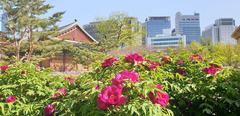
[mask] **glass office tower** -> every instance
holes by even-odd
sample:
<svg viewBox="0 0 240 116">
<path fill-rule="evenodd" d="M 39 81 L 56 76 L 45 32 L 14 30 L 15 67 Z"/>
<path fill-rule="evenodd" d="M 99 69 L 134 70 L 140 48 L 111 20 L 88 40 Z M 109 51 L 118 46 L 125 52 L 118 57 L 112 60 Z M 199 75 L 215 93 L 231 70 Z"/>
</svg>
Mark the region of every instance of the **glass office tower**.
<svg viewBox="0 0 240 116">
<path fill-rule="evenodd" d="M 171 47 L 172 48 L 176 48 L 180 46 L 181 45 L 185 46 L 186 44 L 186 37 L 182 35 L 174 35 L 174 37 L 171 33 L 171 21 L 169 16 L 162 16 L 160 17 L 150 17 L 146 19 L 145 26 L 146 34 L 145 45 L 150 48 L 153 49 L 158 49 L 158 50 L 167 48 Z"/>
<path fill-rule="evenodd" d="M 145 22 L 146 36 L 149 37 L 154 37 L 158 35 L 170 35 L 171 33 L 171 24 L 170 17 L 166 16 L 162 17 L 148 17 Z"/>
<path fill-rule="evenodd" d="M 176 14 L 175 20 L 176 26 L 175 24 L 176 28 L 176 34 L 182 35 L 186 35 L 186 40 L 187 44 L 189 44 L 194 41 L 197 41 L 197 43 L 200 39 L 201 30 L 200 29 L 200 14 L 198 13 L 194 13 L 194 15 L 183 15 L 179 12 L 177 13 Z"/>
</svg>

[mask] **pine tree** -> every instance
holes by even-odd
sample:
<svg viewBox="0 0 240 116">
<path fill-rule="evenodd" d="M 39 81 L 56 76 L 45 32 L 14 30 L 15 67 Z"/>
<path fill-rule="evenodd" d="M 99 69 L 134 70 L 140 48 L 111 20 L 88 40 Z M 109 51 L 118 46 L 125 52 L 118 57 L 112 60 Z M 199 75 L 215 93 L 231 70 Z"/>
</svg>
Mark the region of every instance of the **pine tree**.
<svg viewBox="0 0 240 116">
<path fill-rule="evenodd" d="M 33 51 L 34 51 L 34 41 L 45 40 L 57 34 L 57 29 L 56 23 L 61 19 L 64 12 L 58 12 L 53 14 L 52 16 L 46 17 L 45 16 L 48 11 L 54 7 L 46 3 L 46 0 L 1 0 L 0 2 L 7 13 L 8 14 L 7 31 L 8 38 L 10 38 L 14 40 L 15 48 L 15 54 L 16 60 L 31 60 Z M 21 47 L 22 42 L 26 40 L 29 48 L 27 50 L 24 56 L 20 55 Z"/>
</svg>

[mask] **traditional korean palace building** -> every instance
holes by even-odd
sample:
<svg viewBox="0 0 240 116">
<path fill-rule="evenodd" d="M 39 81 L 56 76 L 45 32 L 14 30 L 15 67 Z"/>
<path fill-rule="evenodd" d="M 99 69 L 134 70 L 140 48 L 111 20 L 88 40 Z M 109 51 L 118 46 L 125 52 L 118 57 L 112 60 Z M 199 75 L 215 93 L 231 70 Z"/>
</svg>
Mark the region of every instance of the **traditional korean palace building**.
<svg viewBox="0 0 240 116">
<path fill-rule="evenodd" d="M 233 32 L 232 37 L 235 38 L 237 41 L 239 45 L 240 43 L 240 26 Z"/>
<path fill-rule="evenodd" d="M 77 20 L 74 21 L 74 22 L 65 26 L 59 28 L 59 33 L 54 39 L 62 40 L 73 43 L 87 43 L 92 44 L 97 43 L 97 41 L 83 29 Z M 70 56 L 66 54 L 59 54 L 59 55 L 51 57 L 46 60 L 41 62 L 40 65 L 44 67 L 49 67 L 56 71 L 62 72 L 69 71 L 80 71 L 85 69 L 81 64 L 77 64 L 73 62 L 73 58 Z"/>
</svg>

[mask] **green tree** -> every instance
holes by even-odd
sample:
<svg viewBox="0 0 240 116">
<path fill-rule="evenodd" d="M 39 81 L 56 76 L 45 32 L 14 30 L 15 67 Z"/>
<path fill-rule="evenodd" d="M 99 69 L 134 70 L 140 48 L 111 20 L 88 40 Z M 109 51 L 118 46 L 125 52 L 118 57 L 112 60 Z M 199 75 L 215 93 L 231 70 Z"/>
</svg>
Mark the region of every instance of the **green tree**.
<svg viewBox="0 0 240 116">
<path fill-rule="evenodd" d="M 117 12 L 118 13 L 114 13 L 107 18 L 99 18 L 97 19 L 96 28 L 98 31 L 98 35 L 100 38 L 99 43 L 97 44 L 100 50 L 104 52 L 108 52 L 108 51 L 122 46 L 133 45 L 139 45 L 143 36 L 143 29 L 137 18 L 128 16 L 128 15 L 123 13 Z"/>
<path fill-rule="evenodd" d="M 47 17 L 45 17 L 46 13 L 52 8 L 54 7 L 44 1 L 46 0 L 1 0 L 0 2 L 7 13 L 8 15 L 7 29 L 8 31 L 7 32 L 9 36 L 14 42 L 15 50 L 15 54 L 16 60 L 31 60 L 33 51 L 34 51 L 34 41 L 39 41 L 39 39 L 44 40 L 48 38 L 57 34 L 57 28 L 56 23 L 62 18 L 63 12 L 59 12 L 55 13 L 51 16 Z M 20 56 L 21 46 L 22 42 L 26 40 L 26 42 L 27 40 L 28 48 L 24 56 Z"/>
<path fill-rule="evenodd" d="M 212 45 L 212 41 L 211 38 L 202 38 L 201 37 L 200 42 L 203 46 L 211 46 Z"/>
</svg>

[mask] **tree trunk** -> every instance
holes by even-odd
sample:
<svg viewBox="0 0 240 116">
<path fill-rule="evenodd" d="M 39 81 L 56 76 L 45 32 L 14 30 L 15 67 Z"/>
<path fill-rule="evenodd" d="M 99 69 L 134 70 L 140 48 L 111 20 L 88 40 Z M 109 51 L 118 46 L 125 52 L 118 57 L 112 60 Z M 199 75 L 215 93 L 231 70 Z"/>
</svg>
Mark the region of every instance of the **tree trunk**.
<svg viewBox="0 0 240 116">
<path fill-rule="evenodd" d="M 34 48 L 33 43 L 33 39 L 32 34 L 33 30 L 32 32 L 32 27 L 30 27 L 30 31 L 29 40 L 29 53 L 28 51 L 27 61 L 30 61 L 32 56 L 33 50 L 34 49 L 33 46 Z"/>
<path fill-rule="evenodd" d="M 14 37 L 13 37 L 15 41 L 15 46 L 16 50 L 15 54 L 17 62 L 18 61 L 20 60 L 20 41 L 17 40 L 15 36 L 15 31 L 12 33 L 14 33 Z"/>
<path fill-rule="evenodd" d="M 19 61 L 20 59 L 20 46 L 18 41 L 16 39 L 15 43 L 16 51 L 16 60 Z"/>
</svg>

